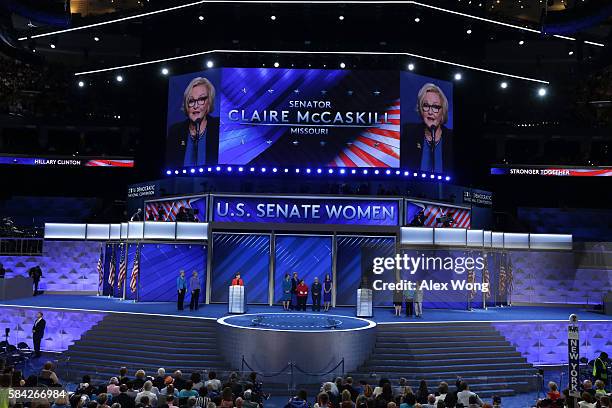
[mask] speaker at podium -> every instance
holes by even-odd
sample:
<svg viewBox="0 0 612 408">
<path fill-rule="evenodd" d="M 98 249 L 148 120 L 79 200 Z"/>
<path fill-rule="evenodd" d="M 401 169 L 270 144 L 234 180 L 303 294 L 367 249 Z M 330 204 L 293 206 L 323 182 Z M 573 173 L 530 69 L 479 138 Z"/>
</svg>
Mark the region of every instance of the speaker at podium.
<svg viewBox="0 0 612 408">
<path fill-rule="evenodd" d="M 231 284 L 229 287 L 229 292 L 228 313 L 235 314 L 241 314 L 245 313 L 246 305 L 246 297 L 244 283 L 243 279 L 241 277 L 239 271 L 232 280 Z"/>
</svg>

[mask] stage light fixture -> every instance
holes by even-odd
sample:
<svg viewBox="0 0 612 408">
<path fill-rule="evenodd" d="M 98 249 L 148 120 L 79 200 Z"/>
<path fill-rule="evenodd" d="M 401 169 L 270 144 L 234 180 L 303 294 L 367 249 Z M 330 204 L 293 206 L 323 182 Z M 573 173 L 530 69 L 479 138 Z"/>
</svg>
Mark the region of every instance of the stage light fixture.
<svg viewBox="0 0 612 408">
<path fill-rule="evenodd" d="M 177 170 L 176 169 L 174 173 L 177 175 L 179 174 L 179 171 Z"/>
<path fill-rule="evenodd" d="M 188 173 L 187 172 L 186 169 L 183 169 L 182 172 L 184 174 Z"/>
<path fill-rule="evenodd" d="M 467 29 L 466 32 L 469 36 L 470 35 L 472 34 L 472 30 L 471 29 Z"/>
<path fill-rule="evenodd" d="M 432 173 L 430 176 L 431 179 L 434 179 L 435 177 L 434 173 L 433 175 Z"/>
<path fill-rule="evenodd" d="M 331 174 L 335 173 L 334 172 L 333 169 L 328 169 L 328 173 Z"/>
<path fill-rule="evenodd" d="M 544 97 L 547 93 L 547 92 L 546 88 L 542 87 L 538 89 L 538 94 L 540 97 Z"/>
<path fill-rule="evenodd" d="M 309 168 L 307 168 L 306 171 L 307 174 L 310 174 L 311 173 L 311 169 Z"/>
<path fill-rule="evenodd" d="M 195 173 L 195 169 L 193 168 L 189 171 L 193 174 Z"/>
<path fill-rule="evenodd" d="M 439 175 L 437 178 L 439 179 L 437 180 L 441 180 L 442 178 L 443 177 Z"/>
<path fill-rule="evenodd" d="M 390 170 L 386 170 L 385 173 L 386 175 L 390 175 L 391 173 L 391 171 Z"/>
<path fill-rule="evenodd" d="M 423 172 L 421 175 L 422 178 L 425 178 L 426 176 L 425 172 L 424 174 Z"/>
<path fill-rule="evenodd" d="M 168 68 L 165 68 L 165 67 L 161 69 L 161 71 L 162 75 L 166 76 L 170 73 L 169 72 Z"/>
<path fill-rule="evenodd" d="M 454 78 L 456 81 L 460 81 L 462 78 L 462 74 L 460 73 L 456 73 L 454 74 Z"/>
<path fill-rule="evenodd" d="M 339 173 L 340 171 L 340 174 L 345 174 L 345 169 L 340 169 Z"/>
<path fill-rule="evenodd" d="M 243 172 L 243 167 L 239 167 L 238 170 L 239 172 Z"/>
<path fill-rule="evenodd" d="M 450 176 L 446 176 L 445 179 L 446 181 L 450 181 Z"/>
<path fill-rule="evenodd" d="M 400 170 L 396 170 L 395 174 L 398 175 L 402 174 L 401 173 L 401 171 Z"/>
<path fill-rule="evenodd" d="M 504 81 L 500 83 L 500 87 L 503 89 L 509 88 L 508 87 L 508 83 L 505 81 Z"/>
<path fill-rule="evenodd" d="M 84 81 L 79 81 L 78 84 L 78 86 L 82 88 L 82 87 L 86 86 L 85 85 Z"/>
<path fill-rule="evenodd" d="M 524 45 L 525 43 L 525 41 L 524 40 L 520 40 L 518 44 L 520 45 Z"/>
<path fill-rule="evenodd" d="M 415 23 L 419 23 L 421 21 L 419 17 L 416 17 L 414 20 Z"/>
<path fill-rule="evenodd" d="M 419 175 L 415 172 L 414 174 L 413 172 L 413 176 L 416 177 Z"/>
<path fill-rule="evenodd" d="M 295 171 L 296 173 L 300 173 L 300 169 L 298 168 L 296 168 Z"/>
<path fill-rule="evenodd" d="M 346 66 L 347 65 L 343 62 L 340 63 L 340 68 L 344 69 Z"/>
<path fill-rule="evenodd" d="M 342 15 L 341 15 L 337 18 L 341 21 L 342 21 L 346 18 Z"/>
<path fill-rule="evenodd" d="M 266 172 L 266 168 L 264 167 L 262 167 L 261 170 L 262 173 L 265 173 Z"/>
<path fill-rule="evenodd" d="M 214 168 L 216 169 L 215 170 L 218 172 L 222 169 L 220 168 L 222 167 L 218 166 Z"/>
<path fill-rule="evenodd" d="M 574 51 L 569 51 L 568 54 L 570 56 L 572 56 L 574 53 Z"/>
<path fill-rule="evenodd" d="M 172 171 L 171 173 L 171 170 L 167 170 L 166 173 L 166 175 L 171 175 Z"/>
<path fill-rule="evenodd" d="M 404 171 L 404 176 L 409 176 L 409 172 L 408 171 Z"/>
<path fill-rule="evenodd" d="M 116 77 L 116 81 L 119 82 L 123 82 L 123 78 L 122 75 L 117 75 Z"/>
<path fill-rule="evenodd" d="M 289 169 L 287 168 L 285 168 L 284 171 L 284 173 L 288 173 Z"/>
<path fill-rule="evenodd" d="M 203 168 L 199 168 L 199 172 L 202 173 L 204 172 L 204 169 Z"/>
<path fill-rule="evenodd" d="M 271 15 L 270 18 L 272 21 L 275 21 L 277 17 L 275 15 Z"/>
<path fill-rule="evenodd" d="M 272 171 L 272 172 L 276 173 L 278 171 L 277 168 L 273 168 Z"/>
<path fill-rule="evenodd" d="M 378 175 L 379 174 L 379 170 L 377 168 L 374 172 L 374 174 Z"/>
<path fill-rule="evenodd" d="M 198 18 L 199 21 L 203 21 L 204 20 L 204 16 L 203 15 L 199 15 Z"/>
<path fill-rule="evenodd" d="M 56 44 L 55 41 L 51 41 L 49 44 L 49 45 L 51 49 L 55 49 L 56 48 Z"/>
<path fill-rule="evenodd" d="M 280 66 L 279 62 L 274 62 L 274 67 L 277 68 Z"/>
<path fill-rule="evenodd" d="M 255 170 L 254 166 L 253 168 L 252 166 L 250 169 L 251 172 L 254 172 Z"/>
<path fill-rule="evenodd" d="M 95 38 L 93 38 L 95 42 L 99 42 L 100 41 L 100 37 L 96 36 L 93 37 Z"/>
<path fill-rule="evenodd" d="M 351 174 L 356 174 L 356 170 L 354 169 L 352 169 L 351 172 Z"/>
<path fill-rule="evenodd" d="M 368 174 L 368 170 L 366 169 L 364 169 L 363 172 L 363 174 Z"/>
<path fill-rule="evenodd" d="M 233 170 L 231 166 L 228 166 L 227 168 L 227 172 L 232 172 L 232 170 Z"/>
<path fill-rule="evenodd" d="M 214 64 L 212 60 L 208 60 L 206 63 L 206 67 L 208 68 L 212 68 L 214 65 Z"/>
<path fill-rule="evenodd" d="M 320 169 L 317 169 L 317 173 L 320 174 L 322 173 L 322 169 L 318 168 Z"/>
<path fill-rule="evenodd" d="M 211 166 L 210 168 L 209 166 L 207 169 L 208 172 L 211 172 L 212 170 Z"/>
<path fill-rule="evenodd" d="M 409 71 L 413 71 L 415 67 L 416 66 L 412 63 L 409 63 L 408 65 L 408 69 Z"/>
</svg>

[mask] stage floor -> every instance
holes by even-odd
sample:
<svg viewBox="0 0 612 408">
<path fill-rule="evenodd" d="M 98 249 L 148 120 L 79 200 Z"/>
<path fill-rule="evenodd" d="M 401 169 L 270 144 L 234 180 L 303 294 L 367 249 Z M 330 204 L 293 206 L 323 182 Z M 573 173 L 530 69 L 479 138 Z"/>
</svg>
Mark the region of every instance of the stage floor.
<svg viewBox="0 0 612 408">
<path fill-rule="evenodd" d="M 399 317 L 394 316 L 392 307 L 386 308 L 374 308 L 374 316 L 369 319 L 381 324 L 401 323 L 454 322 L 491 322 L 514 321 L 567 321 L 570 314 L 575 312 L 579 317 L 580 321 L 612 321 L 612 316 L 585 310 L 577 306 L 572 307 L 548 306 L 515 306 L 500 308 L 478 309 L 473 311 L 461 310 L 433 309 L 425 309 L 422 319 Z M 1 302 L 0 307 L 11 307 L 39 308 L 59 310 L 87 311 L 179 316 L 183 317 L 216 319 L 229 315 L 227 304 L 202 305 L 198 311 L 177 311 L 175 303 L 161 302 L 143 302 L 123 301 L 118 299 L 99 296 L 79 295 L 42 295 L 34 297 L 17 299 Z M 263 313 L 278 312 L 283 313 L 281 306 L 268 306 L 250 305 L 246 313 Z M 355 316 L 355 307 L 338 307 L 330 310 L 329 314 L 348 316 Z M 323 314 L 325 312 L 313 312 Z"/>
</svg>

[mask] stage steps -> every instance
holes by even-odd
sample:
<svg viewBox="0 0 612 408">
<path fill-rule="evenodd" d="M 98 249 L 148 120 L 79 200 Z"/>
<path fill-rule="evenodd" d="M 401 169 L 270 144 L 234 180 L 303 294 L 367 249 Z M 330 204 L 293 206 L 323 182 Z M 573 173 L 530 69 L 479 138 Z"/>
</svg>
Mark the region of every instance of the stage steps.
<svg viewBox="0 0 612 408">
<path fill-rule="evenodd" d="M 401 377 L 405 377 L 416 392 L 421 379 L 427 380 L 430 390 L 435 391 L 440 381 L 446 381 L 453 391 L 458 376 L 468 382 L 471 390 L 488 399 L 495 395 L 506 396 L 537 389 L 536 370 L 521 355 L 490 323 L 483 322 L 417 323 L 381 324 L 377 325 L 376 343 L 370 358 L 354 372 L 349 374 L 356 380 L 364 380 L 371 384 L 376 384 L 380 378 L 389 378 L 395 387 Z"/>
<path fill-rule="evenodd" d="M 185 377 L 196 371 L 200 372 L 213 370 L 219 373 L 226 373 L 232 369 L 217 352 L 217 324 L 215 319 L 200 319 L 140 314 L 125 314 L 113 313 L 107 315 L 96 325 L 89 330 L 64 353 L 67 363 L 68 374 L 74 382 L 78 380 L 85 374 L 91 375 L 93 381 L 107 381 L 113 376 L 117 376 L 120 366 L 128 367 L 129 376 L 133 377 L 136 370 L 143 369 L 149 375 L 155 375 L 159 367 L 164 367 L 168 374 L 179 368 Z"/>
</svg>

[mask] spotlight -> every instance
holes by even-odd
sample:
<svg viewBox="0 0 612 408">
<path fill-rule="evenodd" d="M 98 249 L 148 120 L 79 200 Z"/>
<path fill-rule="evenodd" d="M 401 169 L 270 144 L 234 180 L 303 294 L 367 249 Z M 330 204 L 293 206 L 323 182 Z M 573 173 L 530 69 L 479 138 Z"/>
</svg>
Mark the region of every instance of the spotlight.
<svg viewBox="0 0 612 408">
<path fill-rule="evenodd" d="M 419 175 L 415 172 L 414 174 L 413 172 L 413 176 L 416 177 Z"/>
<path fill-rule="evenodd" d="M 404 171 L 404 176 L 409 176 L 409 172 L 408 171 Z"/>
<path fill-rule="evenodd" d="M 184 174 L 188 173 L 187 172 L 186 169 L 183 169 L 182 172 Z"/>
<path fill-rule="evenodd" d="M 99 42 L 100 40 L 101 39 L 97 36 L 96 36 L 93 38 L 95 42 Z"/>
<path fill-rule="evenodd" d="M 472 34 L 472 30 L 471 29 L 467 29 L 466 32 L 468 35 Z"/>
<path fill-rule="evenodd" d="M 455 73 L 454 78 L 456 81 L 460 81 L 462 78 L 462 74 L 460 73 Z"/>
<path fill-rule="evenodd" d="M 423 172 L 421 175 L 422 178 L 425 178 L 426 176 L 425 172 L 424 174 Z"/>
<path fill-rule="evenodd" d="M 232 172 L 232 170 L 233 170 L 231 166 L 228 166 L 227 168 L 227 172 Z"/>
<path fill-rule="evenodd" d="M 506 89 L 508 87 L 508 83 L 505 81 L 504 81 L 500 83 L 500 87 L 503 89 Z"/>
<path fill-rule="evenodd" d="M 345 169 L 340 169 L 340 174 L 345 174 Z"/>
<path fill-rule="evenodd" d="M 199 15 L 198 18 L 199 21 L 203 21 L 204 20 L 204 16 L 203 15 Z"/>
<path fill-rule="evenodd" d="M 438 175 L 440 176 L 437 176 L 437 179 L 440 180 L 442 179 L 442 176 Z"/>
<path fill-rule="evenodd" d="M 317 173 L 320 174 L 322 173 L 322 169 L 317 169 Z"/>
<path fill-rule="evenodd" d="M 206 63 L 206 67 L 208 68 L 212 68 L 214 65 L 214 64 L 212 60 L 208 60 Z"/>
<path fill-rule="evenodd" d="M 167 170 L 166 173 L 166 175 L 171 175 L 172 171 L 171 173 L 171 170 Z"/>
<path fill-rule="evenodd" d="M 278 171 L 277 168 L 273 168 L 272 171 L 275 173 Z"/>
<path fill-rule="evenodd" d="M 278 63 L 280 62 L 274 62 L 274 67 L 277 68 L 278 68 L 280 64 Z"/>
<path fill-rule="evenodd" d="M 378 175 L 379 174 L 379 170 L 376 169 L 374 172 L 374 174 Z"/>
<path fill-rule="evenodd" d="M 211 166 L 210 168 L 209 166 L 207 169 L 208 172 L 211 172 L 212 170 Z"/>
<path fill-rule="evenodd" d="M 199 168 L 199 172 L 202 173 L 204 172 L 204 169 L 203 168 Z"/>
<path fill-rule="evenodd" d="M 86 86 L 85 85 L 84 81 L 79 81 L 78 84 L 78 86 L 82 88 L 82 87 Z"/>
<path fill-rule="evenodd" d="M 546 88 L 542 87 L 538 89 L 538 95 L 541 97 L 545 96 L 547 93 L 547 92 Z"/>
<path fill-rule="evenodd" d="M 420 22 L 420 18 L 418 17 L 417 16 L 414 20 L 415 23 L 419 23 Z"/>
<path fill-rule="evenodd" d="M 123 80 L 123 79 L 122 75 L 117 75 L 116 77 L 116 81 L 118 82 L 122 82 Z"/>
<path fill-rule="evenodd" d="M 430 176 L 431 179 L 434 179 L 435 177 L 434 173 L 433 175 L 432 173 Z"/>
<path fill-rule="evenodd" d="M 446 181 L 450 181 L 450 176 L 446 176 L 445 179 Z"/>
<path fill-rule="evenodd" d="M 238 170 L 239 172 L 243 172 L 243 167 L 239 167 Z"/>
<path fill-rule="evenodd" d="M 50 42 L 50 48 L 54 49 L 56 48 L 56 44 L 54 42 Z"/>
<path fill-rule="evenodd" d="M 568 54 L 570 56 L 572 56 L 574 53 L 574 51 L 569 51 Z"/>
<path fill-rule="evenodd" d="M 193 174 L 195 173 L 195 169 L 193 168 L 189 171 Z"/>
<path fill-rule="evenodd" d="M 309 168 L 307 168 L 306 171 L 306 173 L 310 174 L 311 173 L 311 169 Z"/>
<path fill-rule="evenodd" d="M 342 21 L 346 18 L 342 15 L 341 15 L 337 18 L 341 21 Z"/>
<path fill-rule="evenodd" d="M 524 45 L 525 43 L 525 41 L 523 40 L 521 40 L 517 43 L 520 45 Z"/>
<path fill-rule="evenodd" d="M 262 173 L 265 173 L 266 172 L 266 168 L 264 167 L 262 167 L 261 170 Z"/>
<path fill-rule="evenodd" d="M 168 68 L 164 68 L 166 67 L 162 68 L 161 72 L 163 76 L 164 75 L 165 76 L 169 74 L 169 72 Z"/>
<path fill-rule="evenodd" d="M 285 168 L 284 171 L 284 173 L 288 173 L 289 169 L 287 168 Z"/>
<path fill-rule="evenodd" d="M 408 65 L 408 69 L 409 71 L 413 71 L 415 67 L 416 66 L 412 63 L 409 63 Z"/>
<path fill-rule="evenodd" d="M 177 170 L 176 169 L 174 173 L 176 174 L 179 174 L 179 171 Z"/>
<path fill-rule="evenodd" d="M 390 170 L 386 170 L 385 173 L 386 175 L 390 175 L 391 173 L 391 171 Z"/>
<path fill-rule="evenodd" d="M 401 173 L 401 171 L 400 170 L 396 170 L 395 174 L 398 175 L 402 174 Z"/>
<path fill-rule="evenodd" d="M 276 16 L 275 15 L 271 15 L 270 18 L 273 22 L 274 21 L 276 20 Z"/>
<path fill-rule="evenodd" d="M 356 174 L 356 170 L 354 169 L 352 169 L 351 172 L 351 174 Z"/>
<path fill-rule="evenodd" d="M 218 166 L 214 168 L 216 169 L 215 170 L 218 172 L 222 169 L 220 168 L 222 167 Z"/>
<path fill-rule="evenodd" d="M 340 63 L 340 68 L 344 69 L 346 66 L 347 65 L 343 62 Z"/>
<path fill-rule="evenodd" d="M 363 174 L 368 174 L 368 170 L 366 169 L 364 169 L 363 172 Z"/>
<path fill-rule="evenodd" d="M 298 168 L 296 168 L 295 171 L 296 173 L 300 173 L 300 169 Z"/>
<path fill-rule="evenodd" d="M 249 170 L 252 172 L 256 171 L 255 170 L 254 166 L 253 168 L 252 166 Z"/>
</svg>

